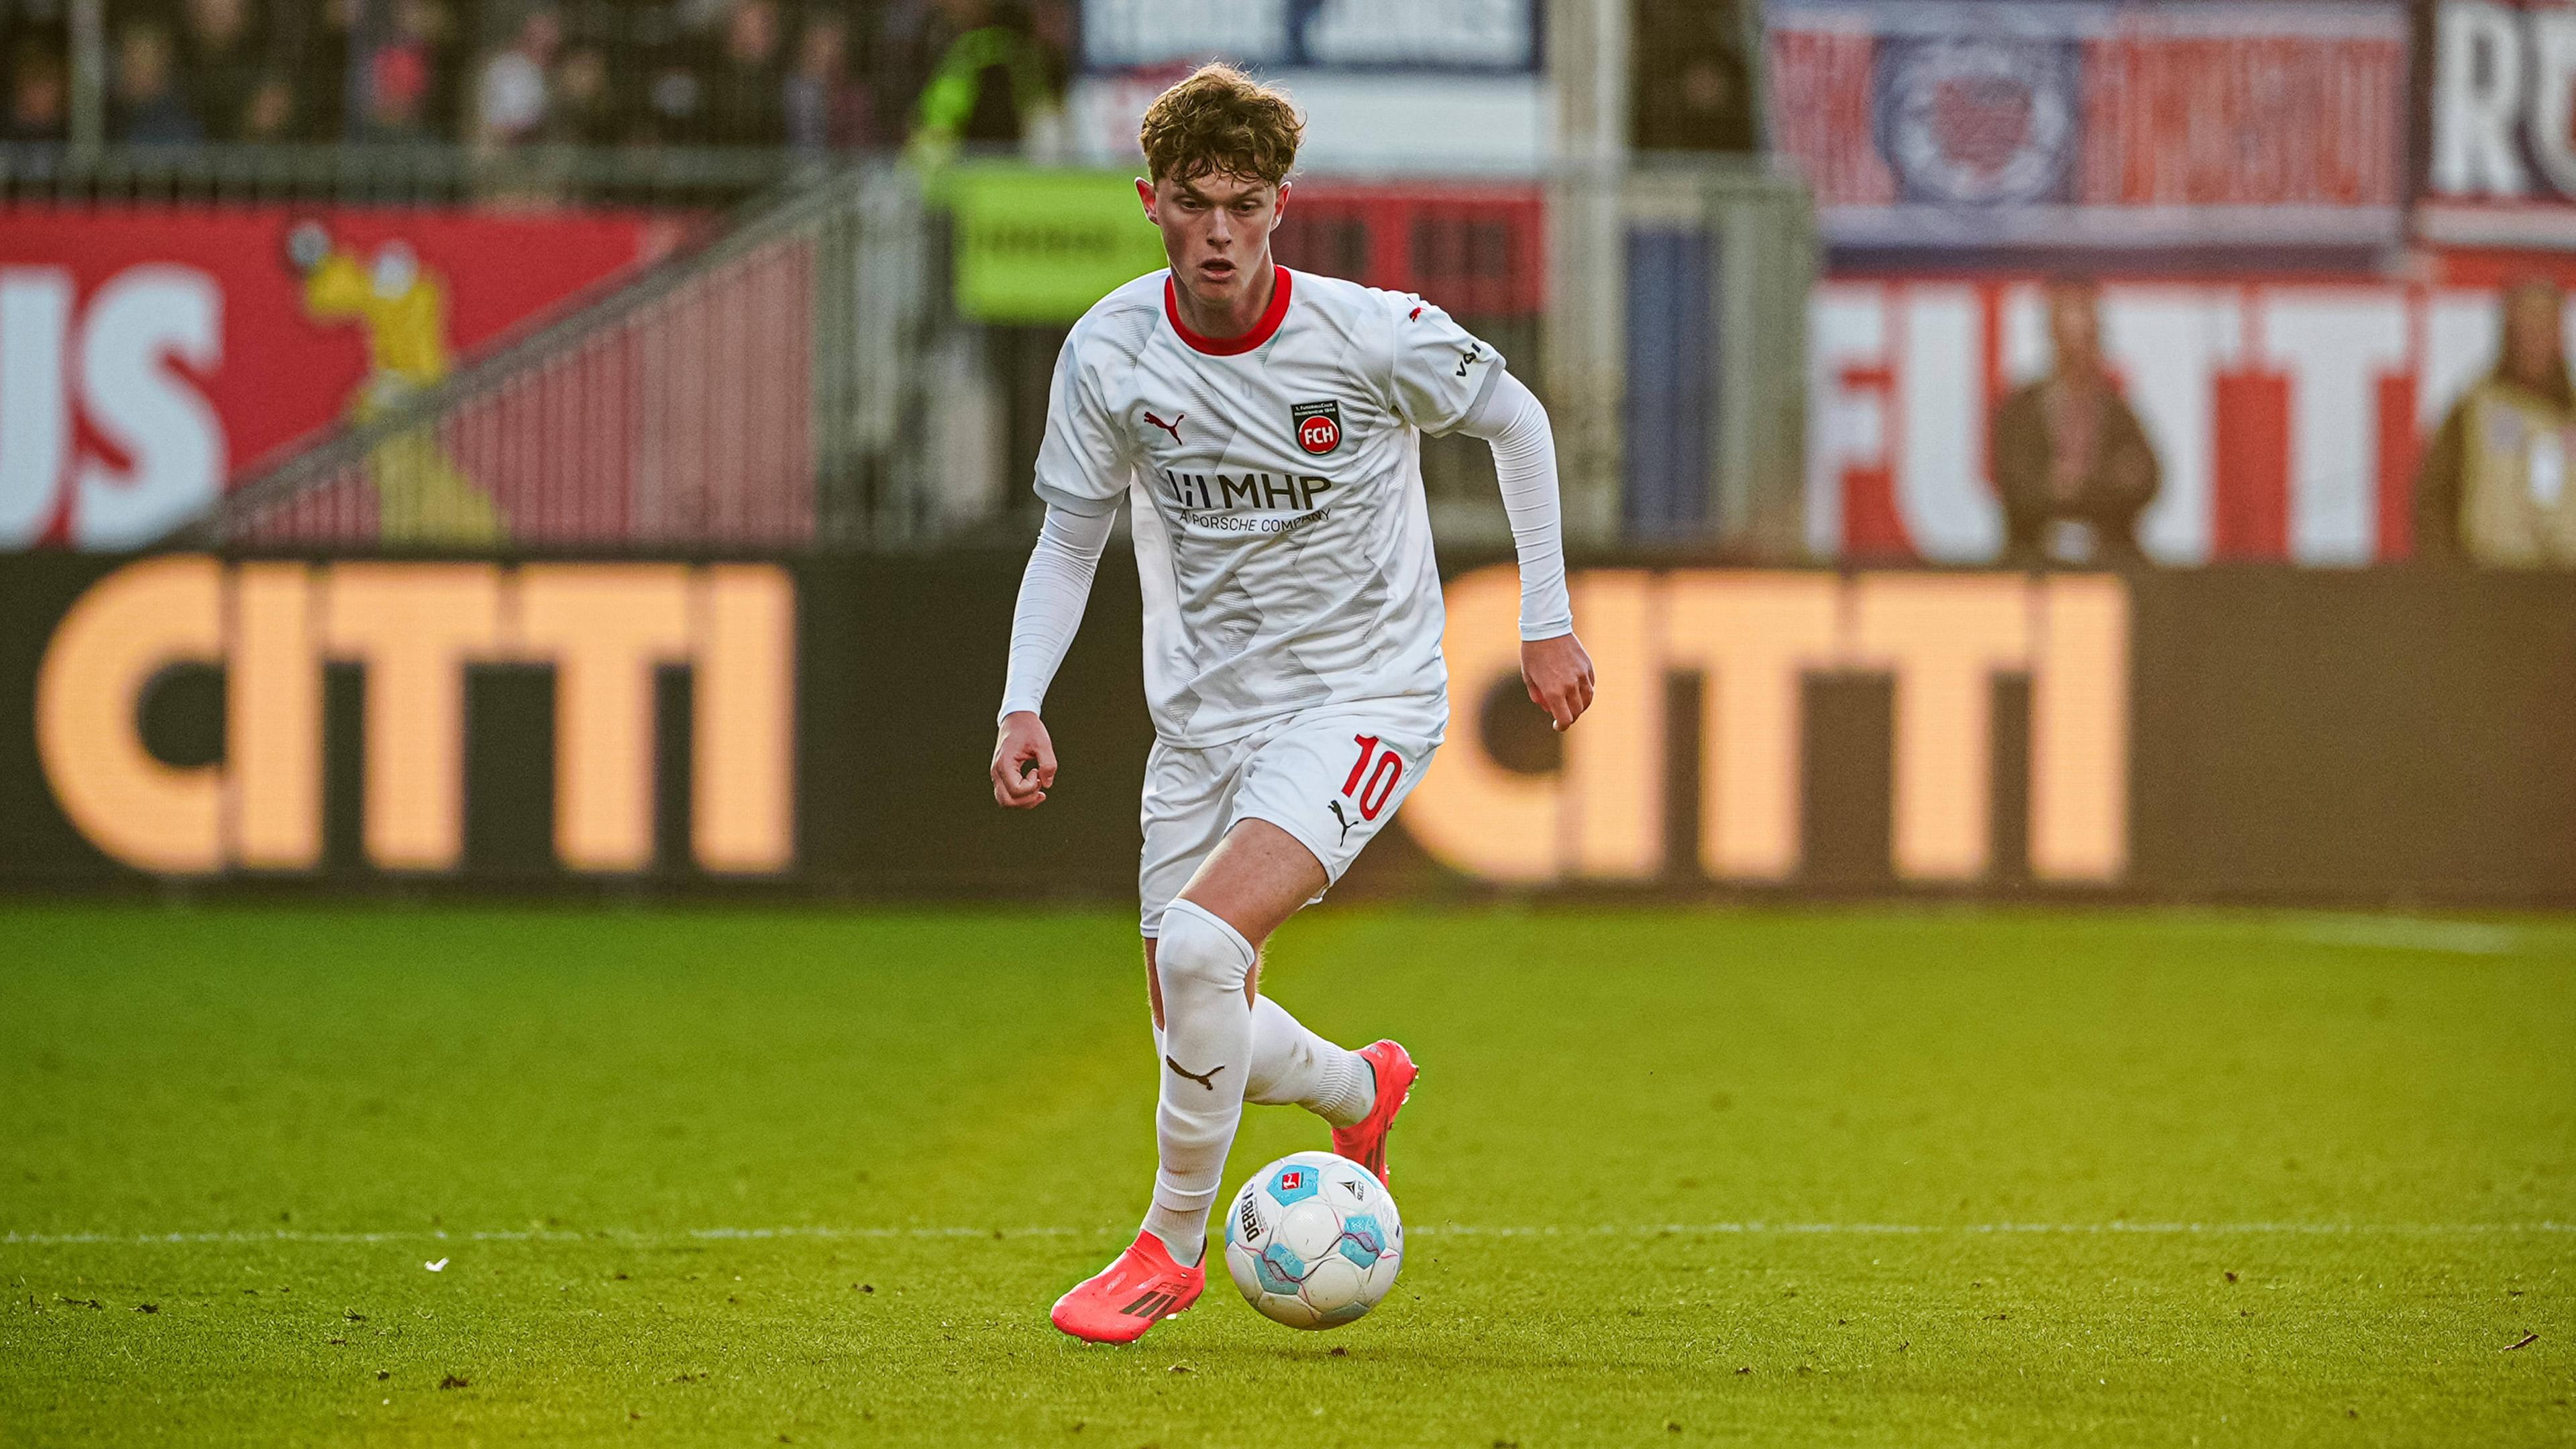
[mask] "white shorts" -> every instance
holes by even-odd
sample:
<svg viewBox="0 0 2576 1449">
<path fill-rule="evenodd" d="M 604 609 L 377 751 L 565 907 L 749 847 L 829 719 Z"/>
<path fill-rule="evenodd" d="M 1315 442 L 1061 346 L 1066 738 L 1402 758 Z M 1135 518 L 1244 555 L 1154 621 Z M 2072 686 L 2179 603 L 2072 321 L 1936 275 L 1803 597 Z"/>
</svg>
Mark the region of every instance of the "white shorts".
<svg viewBox="0 0 2576 1449">
<path fill-rule="evenodd" d="M 1158 741 L 1149 756 L 1141 806 L 1141 934 L 1156 938 L 1165 908 L 1236 822 L 1257 818 L 1276 825 L 1304 844 L 1325 867 L 1328 890 L 1410 793 L 1445 735 L 1446 700 L 1392 699 L 1321 706 L 1273 721 L 1240 739 L 1205 749 L 1179 748 Z"/>
</svg>

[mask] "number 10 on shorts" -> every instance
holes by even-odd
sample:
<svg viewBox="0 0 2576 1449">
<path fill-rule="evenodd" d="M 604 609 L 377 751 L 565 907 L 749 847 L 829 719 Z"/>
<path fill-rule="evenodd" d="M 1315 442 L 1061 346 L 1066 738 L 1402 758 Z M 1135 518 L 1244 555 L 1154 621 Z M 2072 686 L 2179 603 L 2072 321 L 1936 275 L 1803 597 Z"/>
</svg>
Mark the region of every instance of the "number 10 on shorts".
<svg viewBox="0 0 2576 1449">
<path fill-rule="evenodd" d="M 1392 748 L 1381 749 L 1379 737 L 1356 735 L 1353 742 L 1358 746 L 1358 754 L 1341 791 L 1342 796 L 1354 800 L 1363 819 L 1373 822 L 1384 808 L 1404 772 L 1404 762 Z"/>
</svg>

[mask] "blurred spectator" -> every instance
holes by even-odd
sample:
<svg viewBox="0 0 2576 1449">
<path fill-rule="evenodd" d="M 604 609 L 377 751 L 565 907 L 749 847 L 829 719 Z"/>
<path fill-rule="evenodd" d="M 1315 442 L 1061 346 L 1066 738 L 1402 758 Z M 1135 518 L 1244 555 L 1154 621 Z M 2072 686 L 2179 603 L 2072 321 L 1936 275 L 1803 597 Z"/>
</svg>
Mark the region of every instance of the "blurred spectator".
<svg viewBox="0 0 2576 1449">
<path fill-rule="evenodd" d="M 192 109 L 212 139 L 223 141 L 244 139 L 254 93 L 269 76 L 264 43 L 254 32 L 248 0 L 186 0 L 181 13 L 184 28 L 179 38 L 181 81 Z"/>
<path fill-rule="evenodd" d="M 15 51 L 10 68 L 10 91 L 5 133 L 0 139 L 16 143 L 46 143 L 66 140 L 68 76 L 61 55 L 49 47 L 26 41 Z"/>
<path fill-rule="evenodd" d="M 231 134 L 232 138 L 243 142 L 274 143 L 289 141 L 294 138 L 297 119 L 293 87 L 282 73 L 270 72 L 257 79 L 246 98 Z"/>
<path fill-rule="evenodd" d="M 405 40 L 419 43 L 427 63 L 427 88 L 422 102 L 424 126 L 438 138 L 461 135 L 466 119 L 467 88 L 474 78 L 469 56 L 459 37 L 455 18 L 445 0 L 394 0 L 400 31 Z M 382 5 L 386 0 L 368 0 L 371 5 Z"/>
<path fill-rule="evenodd" d="M 370 21 L 365 34 L 372 40 L 360 132 L 363 139 L 387 142 L 410 142 L 443 138 L 456 132 L 459 80 L 468 70 L 455 51 L 454 25 L 447 9 L 437 0 L 363 0 L 360 21 Z"/>
<path fill-rule="evenodd" d="M 2576 487 L 2570 487 L 2571 452 L 2576 452 L 2576 403 L 2563 342 L 2564 297 L 2555 282 L 2535 278 L 2511 285 L 2502 299 L 2502 335 L 2496 369 L 2454 403 L 2428 447 L 2416 483 L 2415 543 L 2417 555 L 2430 561 L 2497 567 L 2576 567 Z"/>
<path fill-rule="evenodd" d="M 291 48 L 295 68 L 294 93 L 300 134 L 311 141 L 343 140 L 348 128 L 347 83 L 354 0 L 321 0 L 311 11 L 301 12 L 300 43 Z"/>
<path fill-rule="evenodd" d="M 420 142 L 454 135 L 485 145 L 720 145 L 838 152 L 916 136 L 928 149 L 1041 143 L 1058 117 L 1078 10 L 1067 0 L 576 0 L 229 0 L 108 0 L 113 29 L 104 99 L 109 137 L 137 140 Z M 73 100 L 62 34 L 66 0 L 0 0 L 0 50 L 11 72 L 5 132 L 10 138 L 65 139 Z M 503 49 L 459 52 L 458 16 Z"/>
<path fill-rule="evenodd" d="M 476 83 L 474 141 L 505 146 L 534 138 L 548 121 L 550 75 L 562 38 L 561 20 L 551 8 L 539 7 L 524 16 L 513 44 L 491 56 L 482 66 Z"/>
<path fill-rule="evenodd" d="M 1063 102 L 1071 84 L 1074 61 L 1080 50 L 1080 19 L 1073 0 L 1024 0 L 1030 33 L 1036 43 L 1050 93 L 1042 111 L 1028 116 L 1021 135 L 1022 148 L 1036 159 L 1059 161 L 1069 157 L 1071 136 Z"/>
<path fill-rule="evenodd" d="M 407 36 L 376 48 L 369 63 L 367 104 L 361 139 L 379 143 L 410 143 L 429 138 L 426 112 L 431 83 L 432 54 L 425 39 Z"/>
<path fill-rule="evenodd" d="M 545 136 L 550 142 L 563 145 L 606 146 L 622 141 L 622 124 L 605 54 L 597 46 L 583 45 L 570 50 L 558 64 L 549 87 L 550 98 Z"/>
<path fill-rule="evenodd" d="M 1991 462 L 2006 521 L 2006 560 L 2025 567 L 2050 563 L 2123 565 L 2143 562 L 2135 537 L 2136 520 L 2160 487 L 2160 465 L 2144 430 L 2102 366 L 2097 291 L 2088 283 L 2061 282 L 2048 290 L 2048 325 L 2054 351 L 2051 373 L 2009 395 L 1991 422 Z"/>
<path fill-rule="evenodd" d="M 705 119 L 700 139 L 710 144 L 740 146 L 779 146 L 787 140 L 784 76 L 780 63 L 781 36 L 776 0 L 736 0 L 724 19 L 721 47 L 707 78 Z"/>
<path fill-rule="evenodd" d="M 1639 0 L 1634 16 L 1636 39 L 1631 123 L 1635 146 L 1641 150 L 1744 152 L 1755 148 L 1752 97 L 1744 58 L 1745 20 L 1735 4 L 1698 0 Z"/>
<path fill-rule="evenodd" d="M 638 139 L 648 144 L 664 141 L 679 142 L 694 137 L 704 106 L 704 89 L 694 69 L 678 60 L 667 60 L 658 68 L 648 92 L 648 109 Z"/>
<path fill-rule="evenodd" d="M 869 108 L 867 93 L 850 80 L 848 60 L 848 28 L 845 19 L 818 9 L 808 15 L 799 36 L 796 65 L 783 86 L 789 144 L 807 152 L 865 146 L 870 139 Z"/>
<path fill-rule="evenodd" d="M 910 146 L 917 160 L 935 162 L 952 154 L 960 144 L 1017 144 L 1040 126 L 1051 125 L 1059 115 L 1058 62 L 1037 39 L 1026 10 L 1007 10 L 990 0 L 938 0 L 939 25 L 930 30 L 954 35 L 943 47 L 914 108 Z"/>
<path fill-rule="evenodd" d="M 204 141 L 205 131 L 173 79 L 171 38 L 167 30 L 155 23 L 135 22 L 119 30 L 114 71 L 114 123 L 109 134 L 117 141 L 143 145 L 190 144 Z"/>
</svg>

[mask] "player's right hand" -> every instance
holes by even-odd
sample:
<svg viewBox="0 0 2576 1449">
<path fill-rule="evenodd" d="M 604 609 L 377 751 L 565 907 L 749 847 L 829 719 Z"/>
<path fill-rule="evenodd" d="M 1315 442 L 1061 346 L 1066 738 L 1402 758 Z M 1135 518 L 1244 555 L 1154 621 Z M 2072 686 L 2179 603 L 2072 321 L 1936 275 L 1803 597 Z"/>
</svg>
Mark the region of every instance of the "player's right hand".
<svg viewBox="0 0 2576 1449">
<path fill-rule="evenodd" d="M 1000 727 L 990 769 L 997 804 L 1012 809 L 1031 809 L 1044 801 L 1059 768 L 1048 731 L 1036 713 L 1021 710 L 1005 717 Z"/>
<path fill-rule="evenodd" d="M 1596 687 L 1593 663 L 1575 635 L 1570 632 L 1550 638 L 1524 642 L 1521 647 L 1522 676 L 1530 699 L 1549 713 L 1554 729 L 1561 733 L 1571 728 L 1592 703 Z"/>
</svg>

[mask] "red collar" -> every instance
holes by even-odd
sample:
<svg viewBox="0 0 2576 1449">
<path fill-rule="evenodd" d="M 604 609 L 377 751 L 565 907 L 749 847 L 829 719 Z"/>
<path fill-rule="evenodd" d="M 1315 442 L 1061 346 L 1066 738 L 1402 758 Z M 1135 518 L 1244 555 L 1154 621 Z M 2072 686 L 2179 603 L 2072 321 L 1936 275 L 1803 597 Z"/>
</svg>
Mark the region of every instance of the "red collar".
<svg viewBox="0 0 2576 1449">
<path fill-rule="evenodd" d="M 1164 299 L 1166 316 L 1175 333 L 1189 346 L 1200 353 L 1219 356 L 1235 356 L 1254 350 L 1269 340 L 1282 324 L 1290 303 L 1291 275 L 1287 268 L 1274 264 L 1275 276 L 1274 296 L 1262 315 L 1250 330 L 1236 337 L 1224 339 L 1212 339 L 1195 332 L 1184 323 L 1177 306 L 1176 282 L 1167 274 Z"/>
</svg>

